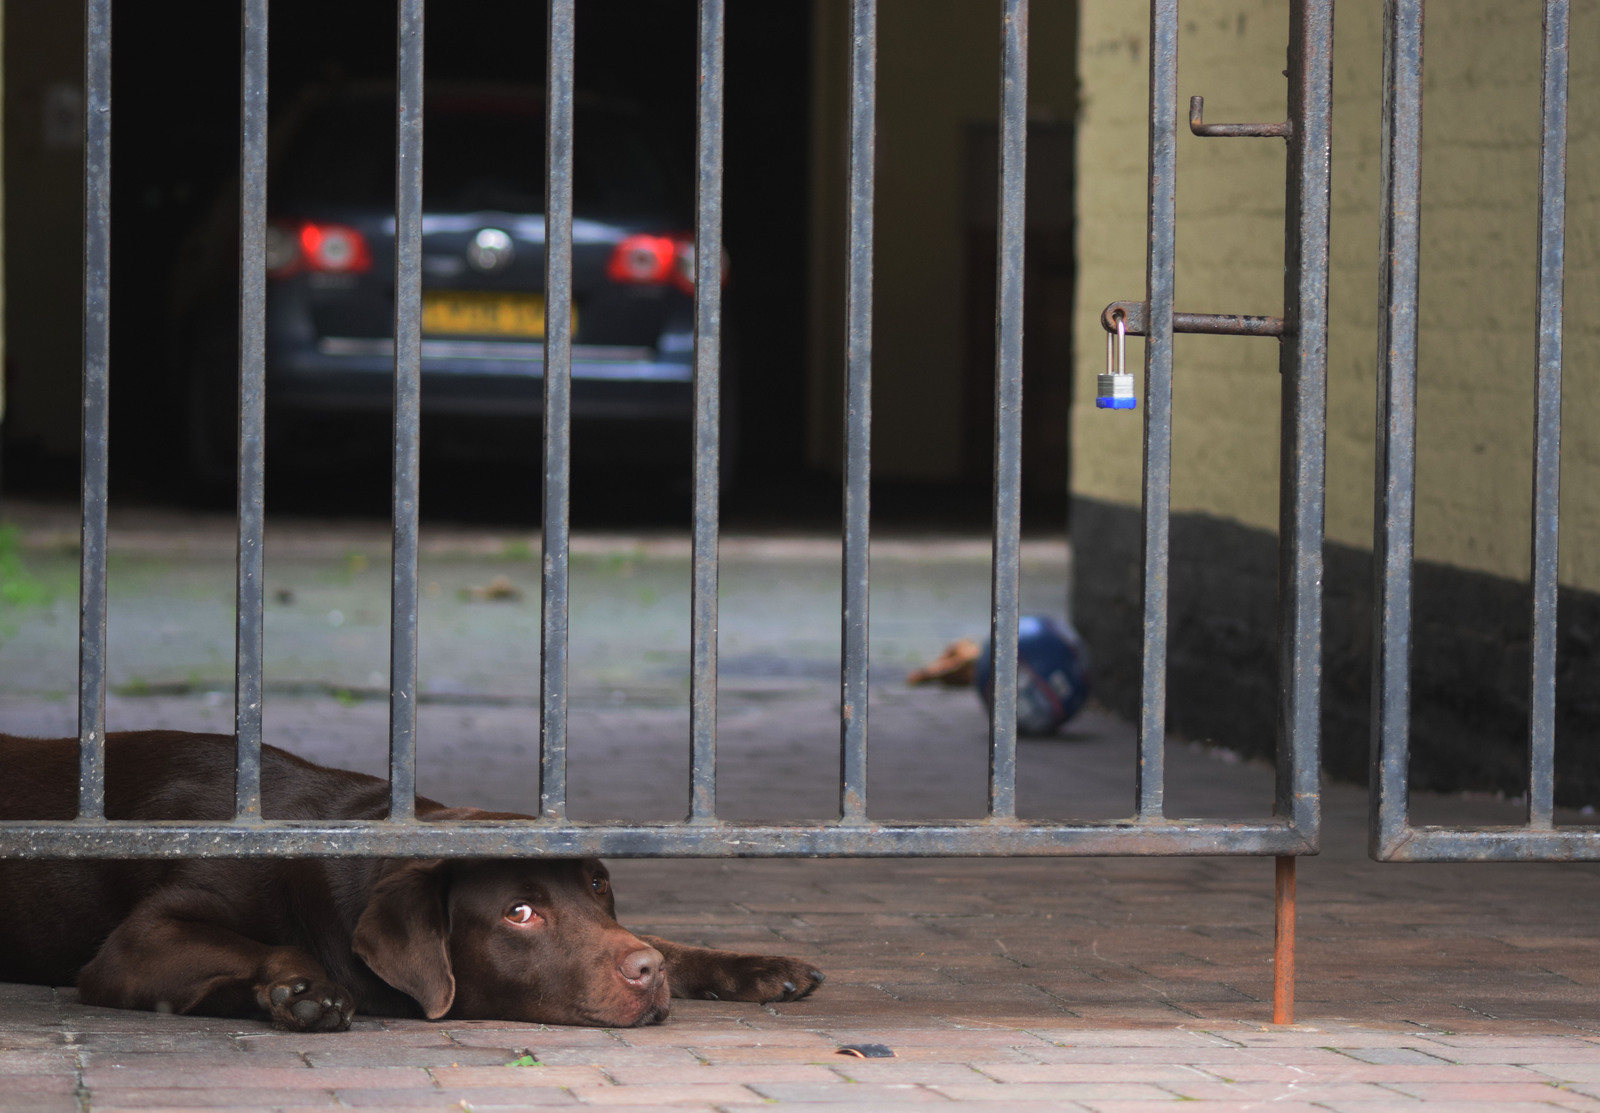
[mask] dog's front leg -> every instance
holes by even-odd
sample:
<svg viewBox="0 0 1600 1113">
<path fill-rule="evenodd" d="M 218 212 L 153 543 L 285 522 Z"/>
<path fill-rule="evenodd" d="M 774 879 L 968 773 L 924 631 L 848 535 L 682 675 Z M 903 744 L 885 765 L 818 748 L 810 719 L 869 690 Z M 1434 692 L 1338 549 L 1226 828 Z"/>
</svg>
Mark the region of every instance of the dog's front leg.
<svg viewBox="0 0 1600 1113">
<path fill-rule="evenodd" d="M 639 937 L 663 955 L 672 996 L 679 998 L 767 1002 L 796 1000 L 807 996 L 826 979 L 810 962 L 787 957 L 759 955 L 690 946 L 651 936 Z"/>
<path fill-rule="evenodd" d="M 78 975 L 79 998 L 84 1004 L 216 1016 L 266 1014 L 276 1026 L 293 1031 L 341 1031 L 349 1028 L 355 1005 L 353 994 L 331 981 L 321 964 L 299 948 L 261 944 L 225 926 L 227 912 L 212 893 L 200 891 L 163 890 L 144 901 L 111 933 L 96 955 Z"/>
</svg>

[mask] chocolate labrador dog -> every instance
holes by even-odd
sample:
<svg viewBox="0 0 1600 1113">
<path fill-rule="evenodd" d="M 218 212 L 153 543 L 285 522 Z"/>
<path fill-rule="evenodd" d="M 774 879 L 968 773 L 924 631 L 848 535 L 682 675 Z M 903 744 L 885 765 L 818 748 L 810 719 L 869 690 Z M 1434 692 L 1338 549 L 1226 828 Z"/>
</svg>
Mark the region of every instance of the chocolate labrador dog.
<svg viewBox="0 0 1600 1113">
<path fill-rule="evenodd" d="M 636 1026 L 664 1020 L 671 996 L 767 1002 L 804 998 L 824 976 L 803 960 L 704 949 L 633 934 L 618 924 L 607 870 L 598 860 L 181 859 L 177 860 L 0 860 L 0 980 L 76 986 L 86 1004 L 220 1016 L 261 1015 L 291 1031 L 336 1031 L 348 1028 L 354 1014 L 492 1019 L 601 1026 Z M 227 820 L 232 813 L 234 744 L 230 736 L 132 731 L 107 736 L 106 815 L 119 820 Z M 387 815 L 388 785 L 377 778 L 320 766 L 267 746 L 261 763 L 264 817 L 285 820 L 376 819 Z M 69 820 L 76 812 L 78 741 L 0 737 L 0 820 Z M 525 818 L 417 799 L 417 816 L 429 820 Z"/>
</svg>

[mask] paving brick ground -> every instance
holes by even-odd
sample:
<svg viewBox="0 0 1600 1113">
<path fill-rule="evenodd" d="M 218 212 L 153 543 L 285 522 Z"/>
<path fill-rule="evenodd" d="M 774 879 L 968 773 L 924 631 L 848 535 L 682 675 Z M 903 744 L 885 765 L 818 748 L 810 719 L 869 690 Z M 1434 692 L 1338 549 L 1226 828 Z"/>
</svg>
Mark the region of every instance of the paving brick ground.
<svg viewBox="0 0 1600 1113">
<path fill-rule="evenodd" d="M 260 1024 L 84 1009 L 69 988 L 0 986 L 0 1111 L 515 1109 L 599 1105 L 644 1110 L 856 1110 L 958 1105 L 965 1110 L 1331 1110 L 1351 1113 L 1600 1110 L 1600 872 L 1588 865 L 1378 865 L 1365 858 L 1363 792 L 1328 786 L 1323 856 L 1301 861 L 1299 1025 L 1271 1026 L 1271 862 L 1209 859 L 613 862 L 623 919 L 633 927 L 695 942 L 806 955 L 830 975 L 813 999 L 777 1007 L 680 1001 L 666 1025 L 623 1031 L 360 1019 L 350 1033 L 291 1036 Z M 831 808 L 837 701 L 826 653 L 836 633 L 836 554 L 811 543 L 730 545 L 725 605 L 722 799 L 728 814 L 818 817 Z M 665 818 L 681 811 L 683 712 L 679 659 L 681 546 L 601 542 L 577 580 L 577 629 L 572 810 L 581 817 Z M 986 577 L 979 545 L 883 558 L 872 709 L 874 814 L 911 817 L 977 814 L 983 803 L 983 718 L 969 692 L 905 691 L 896 670 L 964 628 L 982 630 Z M 536 573 L 505 539 L 456 539 L 429 551 L 442 583 L 433 677 L 458 680 L 423 706 L 419 780 L 449 802 L 514 807 L 525 797 L 530 733 L 526 693 L 528 600 L 498 610 L 462 601 L 453 590 L 507 571 L 525 588 Z M 270 624 L 268 739 L 344 766 L 382 768 L 384 707 L 355 690 L 322 696 L 295 668 L 344 667 L 340 685 L 364 680 L 371 622 L 329 626 L 326 612 L 357 616 L 371 606 L 364 537 L 269 548 L 269 576 L 295 600 Z M 136 657 L 143 684 L 121 679 L 110 725 L 223 727 L 230 709 L 190 678 L 215 665 L 183 630 L 225 628 L 227 545 L 214 528 L 162 527 L 115 536 L 130 557 L 112 602 L 124 667 L 151 615 L 171 619 Z M 1024 812 L 1091 817 L 1127 810 L 1133 737 L 1116 719 L 1091 711 L 1063 739 L 1023 744 Z M 71 636 L 70 600 L 54 610 L 0 618 L 0 730 L 70 733 L 73 702 L 50 696 Z M 1270 799 L 1271 771 L 1211 746 L 1178 742 L 1169 749 L 1169 799 L 1181 814 L 1257 815 Z M 1483 822 L 1512 822 L 1518 809 L 1495 801 L 1425 798 L 1420 813 Z M 1034 606 L 1046 610 L 1065 555 L 1041 546 L 1032 555 Z M 858 1042 L 890 1045 L 893 1059 L 852 1059 L 838 1049 Z M 47 550 L 33 548 L 34 565 L 49 575 Z"/>
</svg>

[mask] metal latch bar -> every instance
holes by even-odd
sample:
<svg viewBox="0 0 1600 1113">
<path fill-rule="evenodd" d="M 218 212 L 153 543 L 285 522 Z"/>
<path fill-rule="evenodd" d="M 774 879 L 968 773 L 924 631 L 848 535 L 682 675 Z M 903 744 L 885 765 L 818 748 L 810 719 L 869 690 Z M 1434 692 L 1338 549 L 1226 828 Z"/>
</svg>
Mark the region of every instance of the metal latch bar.
<svg viewBox="0 0 1600 1113">
<path fill-rule="evenodd" d="M 1239 315 L 1178 313 L 1173 313 L 1173 332 L 1178 333 L 1282 337 L 1285 331 L 1284 319 L 1280 317 Z M 1116 317 L 1119 313 L 1125 320 L 1125 330 L 1128 335 L 1145 336 L 1149 303 L 1142 301 L 1118 301 L 1110 304 L 1103 310 L 1100 320 L 1107 332 L 1116 332 Z"/>
</svg>

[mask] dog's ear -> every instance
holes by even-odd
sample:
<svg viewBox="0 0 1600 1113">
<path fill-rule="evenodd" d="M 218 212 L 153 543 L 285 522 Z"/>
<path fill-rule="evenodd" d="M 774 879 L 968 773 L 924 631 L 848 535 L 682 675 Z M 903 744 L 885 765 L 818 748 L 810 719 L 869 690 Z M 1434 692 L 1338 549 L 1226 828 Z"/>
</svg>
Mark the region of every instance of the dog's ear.
<svg viewBox="0 0 1600 1113">
<path fill-rule="evenodd" d="M 435 860 L 404 863 L 391 871 L 375 885 L 354 931 L 353 949 L 376 974 L 390 985 L 415 999 L 430 1020 L 445 1016 L 454 1001 L 456 986 L 448 951 L 449 928 L 445 905 L 443 862 Z"/>
</svg>

